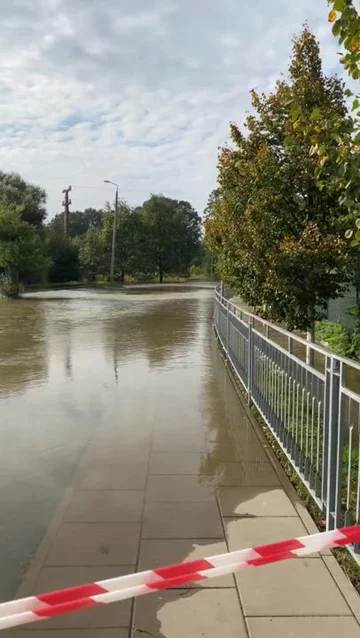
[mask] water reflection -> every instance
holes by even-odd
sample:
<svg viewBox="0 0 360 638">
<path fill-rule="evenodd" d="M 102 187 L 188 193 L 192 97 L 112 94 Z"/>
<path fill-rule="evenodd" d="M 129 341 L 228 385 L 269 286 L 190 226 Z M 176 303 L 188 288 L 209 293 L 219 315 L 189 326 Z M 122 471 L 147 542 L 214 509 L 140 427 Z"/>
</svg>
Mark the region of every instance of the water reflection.
<svg viewBox="0 0 360 638">
<path fill-rule="evenodd" d="M 64 488 L 69 484 L 91 437 L 97 432 L 99 441 L 112 443 L 115 429 L 122 442 L 128 441 L 131 449 L 141 440 L 147 441 L 153 424 L 152 412 L 160 399 L 169 407 L 180 388 L 196 404 L 199 391 L 197 367 L 203 356 L 203 339 L 201 323 L 211 316 L 212 292 L 198 291 L 127 295 L 95 291 L 81 290 L 77 291 L 51 291 L 28 295 L 18 302 L 5 302 L 0 305 L 0 504 L 2 515 L 0 522 L 0 598 L 12 598 L 22 572 L 36 549 L 64 492 Z M 185 390 L 190 378 L 192 388 Z M 190 368 L 193 372 L 191 378 L 187 373 Z"/>
<path fill-rule="evenodd" d="M 196 340 L 198 332 L 198 320 L 201 304 L 200 300 L 190 298 L 181 300 L 176 299 L 154 303 L 145 302 L 139 307 L 135 307 L 133 312 L 110 317 L 103 322 L 104 338 L 104 345 L 106 350 L 112 358 L 115 374 L 118 375 L 118 367 L 126 365 L 129 358 L 133 359 L 135 356 L 147 361 L 151 370 L 164 367 L 168 370 L 174 366 L 182 367 L 186 358 L 189 357 L 191 344 Z"/>
<path fill-rule="evenodd" d="M 40 303 L 28 304 L 21 301 L 4 302 L 0 303 L 0 397 L 10 393 L 15 394 L 22 392 L 27 388 L 45 381 L 48 373 L 46 326 L 46 315 L 44 307 Z"/>
</svg>

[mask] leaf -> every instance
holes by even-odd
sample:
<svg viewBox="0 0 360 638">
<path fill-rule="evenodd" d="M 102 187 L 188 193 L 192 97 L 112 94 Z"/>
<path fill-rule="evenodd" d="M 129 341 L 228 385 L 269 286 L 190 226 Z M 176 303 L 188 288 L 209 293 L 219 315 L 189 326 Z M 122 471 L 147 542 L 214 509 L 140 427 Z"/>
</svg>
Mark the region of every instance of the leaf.
<svg viewBox="0 0 360 638">
<path fill-rule="evenodd" d="M 349 89 L 345 90 L 345 96 L 347 97 L 351 97 L 353 96 L 353 92 Z"/>
<path fill-rule="evenodd" d="M 335 21 L 337 17 L 337 13 L 335 10 L 331 10 L 328 17 L 328 21 L 331 23 L 335 22 Z"/>
<path fill-rule="evenodd" d="M 320 118 L 321 114 L 321 112 L 319 108 L 315 108 L 312 112 L 310 116 L 310 120 L 312 121 L 316 121 Z"/>
<path fill-rule="evenodd" d="M 338 12 L 343 12 L 346 7 L 346 4 L 345 0 L 335 0 L 335 2 L 333 2 L 333 9 Z"/>
<path fill-rule="evenodd" d="M 301 108 L 302 107 L 298 106 L 296 107 L 290 111 L 291 120 L 293 121 L 293 122 L 297 120 L 301 114 Z"/>
<path fill-rule="evenodd" d="M 335 37 L 339 35 L 341 31 L 341 25 L 340 21 L 336 21 L 332 28 L 332 32 Z"/>
</svg>

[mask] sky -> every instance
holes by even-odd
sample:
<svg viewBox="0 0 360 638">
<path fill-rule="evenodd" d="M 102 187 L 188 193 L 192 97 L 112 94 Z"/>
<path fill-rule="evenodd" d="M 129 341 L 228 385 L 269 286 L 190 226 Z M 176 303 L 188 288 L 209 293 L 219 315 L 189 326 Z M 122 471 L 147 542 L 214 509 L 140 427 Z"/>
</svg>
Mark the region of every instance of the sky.
<svg viewBox="0 0 360 638">
<path fill-rule="evenodd" d="M 139 205 L 153 192 L 188 201 L 201 213 L 211 190 L 216 187 L 217 149 L 227 141 L 230 121 L 242 122 L 250 106 L 249 91 L 254 87 L 262 91 L 270 91 L 281 72 L 286 74 L 291 50 L 291 40 L 306 20 L 320 40 L 324 68 L 327 73 L 342 72 L 337 54 L 338 48 L 327 20 L 329 9 L 325 0 L 155 0 L 1 0 L 0 47 L 0 170 L 19 172 L 25 179 L 44 187 L 48 194 L 49 218 L 61 210 L 62 189 L 72 184 L 72 208 L 77 211 L 91 206 L 100 208 L 115 195 L 113 187 L 102 183 L 105 178 L 118 183 L 120 195 L 131 205 Z"/>
</svg>

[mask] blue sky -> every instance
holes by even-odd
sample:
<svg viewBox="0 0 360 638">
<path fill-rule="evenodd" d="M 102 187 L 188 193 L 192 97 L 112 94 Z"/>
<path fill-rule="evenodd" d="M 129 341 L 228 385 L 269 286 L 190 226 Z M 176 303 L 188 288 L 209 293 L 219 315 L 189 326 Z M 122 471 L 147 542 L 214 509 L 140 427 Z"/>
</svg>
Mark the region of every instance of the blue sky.
<svg viewBox="0 0 360 638">
<path fill-rule="evenodd" d="M 112 189 L 102 183 L 105 178 L 119 182 L 121 195 L 132 205 L 140 204 L 152 192 L 161 192 L 172 197 L 188 199 L 201 213 L 209 193 L 216 184 L 217 147 L 227 140 L 230 120 L 242 121 L 249 106 L 249 90 L 253 87 L 266 91 L 270 90 L 279 74 L 287 70 L 293 33 L 299 33 L 306 19 L 320 39 L 325 72 L 341 72 L 336 53 L 338 49 L 327 21 L 328 6 L 325 0 L 168 0 L 2 0 L 0 31 L 0 169 L 19 171 L 26 179 L 44 186 L 48 193 L 48 209 L 50 217 L 61 209 L 61 190 L 72 183 L 73 209 L 82 209 L 87 206 L 101 207 L 114 196 Z"/>
</svg>

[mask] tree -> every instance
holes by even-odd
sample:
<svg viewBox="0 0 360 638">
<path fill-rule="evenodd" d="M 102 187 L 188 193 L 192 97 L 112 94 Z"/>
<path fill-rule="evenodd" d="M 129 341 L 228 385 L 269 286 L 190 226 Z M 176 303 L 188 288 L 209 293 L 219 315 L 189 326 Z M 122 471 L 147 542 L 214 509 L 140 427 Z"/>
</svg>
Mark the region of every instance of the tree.
<svg viewBox="0 0 360 638">
<path fill-rule="evenodd" d="M 51 262 L 48 275 L 49 281 L 53 283 L 64 283 L 74 281 L 78 281 L 80 277 L 80 271 L 78 251 L 76 245 L 73 244 L 72 240 L 67 239 L 60 233 L 56 231 L 49 232 L 47 243 L 48 252 Z"/>
<path fill-rule="evenodd" d="M 323 186 L 322 178 L 323 172 L 326 168 L 329 161 L 336 161 L 338 168 L 337 173 L 327 187 L 337 194 L 341 202 L 347 208 L 347 220 L 351 225 L 360 215 L 360 98 L 349 89 L 345 92 L 348 98 L 352 97 L 352 115 L 350 128 L 344 131 L 339 120 L 334 120 L 328 130 L 328 136 L 338 142 L 336 148 L 331 157 L 325 155 L 321 146 L 315 145 L 314 150 L 318 159 L 319 184 Z M 351 78 L 355 80 L 360 79 L 360 16 L 355 8 L 353 0 L 328 0 L 332 8 L 329 15 L 329 22 L 333 24 L 332 31 L 334 35 L 345 50 L 341 58 L 341 62 Z M 359 263 L 359 257 L 357 249 L 360 244 L 360 221 L 357 225 L 358 230 L 352 243 L 353 257 Z M 348 238 L 353 237 L 353 232 L 350 227 L 347 234 Z M 354 279 L 359 280 L 358 272 Z"/>
<path fill-rule="evenodd" d="M 99 230 L 91 227 L 83 237 L 79 237 L 74 240 L 75 245 L 78 249 L 79 261 L 82 277 L 86 280 L 91 281 L 95 281 L 97 277 L 107 275 L 109 271 L 108 264 L 108 252 L 105 242 L 104 234 Z"/>
<path fill-rule="evenodd" d="M 147 274 L 148 269 L 145 228 L 142 220 L 141 209 L 133 209 L 124 201 L 120 201 L 117 218 L 115 264 L 115 279 L 124 282 L 125 276 L 130 275 Z M 101 231 L 107 264 L 107 273 L 109 273 L 110 265 L 114 215 L 114 209 L 109 206 L 106 212 L 105 212 Z"/>
<path fill-rule="evenodd" d="M 44 274 L 48 266 L 48 261 L 45 255 L 43 245 L 35 228 L 30 223 L 23 221 L 23 212 L 20 207 L 10 206 L 0 203 L 0 261 L 1 281 L 0 288 L 5 296 L 15 297 L 19 295 L 21 288 L 21 283 L 20 272 L 30 268 Z"/>
<path fill-rule="evenodd" d="M 159 195 L 153 195 L 142 205 L 142 217 L 146 227 L 148 240 L 147 245 L 147 252 L 154 271 L 158 273 L 161 284 L 165 274 L 186 274 L 193 260 L 199 249 L 201 234 L 201 222 L 200 218 L 189 202 L 175 200 Z"/>
<path fill-rule="evenodd" d="M 88 208 L 83 211 L 71 211 L 69 217 L 69 236 L 73 238 L 80 236 L 84 236 L 88 230 L 98 229 L 101 227 L 103 219 L 103 210 L 100 210 L 92 208 Z M 50 221 L 49 226 L 55 229 L 59 232 L 64 232 L 64 213 L 59 213 Z"/>
<path fill-rule="evenodd" d="M 0 170 L 0 201 L 6 206 L 10 206 L 21 207 L 21 216 L 24 221 L 29 223 L 39 228 L 43 223 L 46 216 L 46 210 L 45 206 L 46 200 L 46 191 L 40 187 L 30 184 L 23 180 L 19 174 L 15 173 L 5 173 Z"/>
<path fill-rule="evenodd" d="M 354 5 L 354 0 L 328 0 L 332 8 L 329 15 L 329 22 L 333 23 L 332 31 L 335 37 L 338 37 L 340 44 L 345 48 L 345 52 L 341 59 L 341 63 L 353 79 L 360 79 L 360 17 Z"/>
<path fill-rule="evenodd" d="M 294 39 L 293 53 L 289 69 L 289 81 L 279 81 L 274 92 L 268 95 L 252 92 L 253 113 L 247 119 L 248 136 L 243 135 L 234 123 L 231 127 L 232 148 L 224 148 L 219 155 L 219 173 L 220 197 L 212 205 L 206 223 L 207 242 L 211 250 L 216 253 L 223 278 L 234 287 L 246 302 L 252 305 L 261 313 L 265 307 L 268 318 L 277 321 L 284 321 L 289 327 L 308 330 L 322 314 L 329 298 L 341 295 L 348 282 L 344 253 L 343 222 L 344 208 L 334 193 L 318 186 L 317 161 L 312 153 L 315 132 L 321 145 L 330 151 L 334 144 L 318 125 L 319 120 L 330 122 L 336 117 L 348 124 L 342 83 L 338 79 L 323 77 L 318 44 L 306 26 L 300 37 Z M 324 179 L 330 180 L 337 168 L 335 163 L 329 163 Z"/>
</svg>

